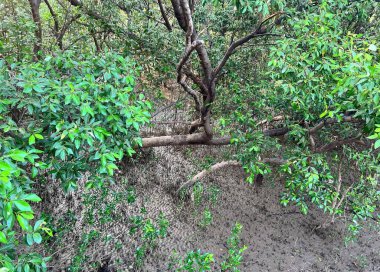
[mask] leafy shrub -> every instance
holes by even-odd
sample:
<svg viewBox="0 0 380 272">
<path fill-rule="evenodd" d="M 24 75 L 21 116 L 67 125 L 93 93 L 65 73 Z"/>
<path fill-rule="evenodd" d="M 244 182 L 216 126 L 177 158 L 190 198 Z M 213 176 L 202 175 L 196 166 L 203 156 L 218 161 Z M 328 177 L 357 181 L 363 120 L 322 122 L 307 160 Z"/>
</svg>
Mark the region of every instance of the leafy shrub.
<svg viewBox="0 0 380 272">
<path fill-rule="evenodd" d="M 202 253 L 201 250 L 196 250 L 198 251 L 193 251 L 189 252 L 183 260 L 179 260 L 178 263 L 179 267 L 174 270 L 177 272 L 184 271 L 193 272 L 200 271 L 204 272 L 207 271 L 211 271 L 211 267 L 214 262 L 213 254 L 209 253 Z"/>
<path fill-rule="evenodd" d="M 47 58 L 36 63 L 10 64 L 0 59 L 0 140 L 0 206 L 2 211 L 0 217 L 0 242 L 5 245 L 0 252 L 0 263 L 12 271 L 16 267 L 21 270 L 36 269 L 40 265 L 42 270 L 47 270 L 43 258 L 37 259 L 31 255 L 30 259 L 18 258 L 15 249 L 21 239 L 20 234 L 25 238 L 28 245 L 41 242 L 41 232 L 51 233 L 42 220 L 31 223 L 35 216 L 29 202 L 38 202 L 42 200 L 33 192 L 33 183 L 45 183 L 49 177 L 60 180 L 65 190 L 69 191 L 76 188 L 76 181 L 81 178 L 87 178 L 87 187 L 101 186 L 105 181 L 111 181 L 118 162 L 125 156 L 131 156 L 135 153 L 134 148 L 142 144 L 139 135 L 140 126 L 148 122 L 151 105 L 142 94 L 138 94 L 135 89 L 135 79 L 139 70 L 135 63 L 130 59 L 111 52 L 96 57 L 84 55 L 76 57 L 71 52 Z M 21 231 L 15 225 L 17 221 Z"/>
</svg>

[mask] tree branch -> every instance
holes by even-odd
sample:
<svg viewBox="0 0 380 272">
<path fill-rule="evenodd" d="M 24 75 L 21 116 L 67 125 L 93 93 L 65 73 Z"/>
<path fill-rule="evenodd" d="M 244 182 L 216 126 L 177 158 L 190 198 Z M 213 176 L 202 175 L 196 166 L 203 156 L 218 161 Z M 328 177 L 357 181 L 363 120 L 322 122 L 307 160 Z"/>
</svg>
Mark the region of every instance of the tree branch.
<svg viewBox="0 0 380 272">
<path fill-rule="evenodd" d="M 331 118 L 325 119 L 317 124 L 317 125 L 313 127 L 309 130 L 309 134 L 314 134 L 316 133 L 325 126 L 331 124 L 333 124 L 341 122 L 347 122 L 358 123 L 362 122 L 362 120 L 354 118 L 351 116 L 343 116 L 342 120 L 339 120 L 335 118 Z"/>
<path fill-rule="evenodd" d="M 246 43 L 252 39 L 256 37 L 267 36 L 276 36 L 279 34 L 270 33 L 266 33 L 267 30 L 264 30 L 263 27 L 264 24 L 271 19 L 281 14 L 283 14 L 283 12 L 277 12 L 275 13 L 270 15 L 264 19 L 263 19 L 259 25 L 256 29 L 256 30 L 234 42 L 232 40 L 229 47 L 225 53 L 222 59 L 213 71 L 212 80 L 214 80 L 218 76 L 222 69 L 225 65 L 230 57 L 236 49 Z"/>
<path fill-rule="evenodd" d="M 242 167 L 242 166 L 241 162 L 235 160 L 232 160 L 228 161 L 223 161 L 215 164 L 211 166 L 211 167 L 200 172 L 191 179 L 186 182 L 182 185 L 180 187 L 177 191 L 177 195 L 180 195 L 181 192 L 183 192 L 191 187 L 197 182 L 204 178 L 206 176 L 211 173 L 219 170 L 226 167 Z M 266 158 L 262 160 L 260 160 L 260 162 L 272 164 L 279 165 L 285 164 L 288 161 L 278 158 Z"/>
<path fill-rule="evenodd" d="M 161 0 L 157 0 L 158 2 L 158 6 L 159 4 L 160 11 L 165 23 L 166 28 L 167 26 L 168 31 L 172 31 L 172 27 L 168 19 L 164 5 L 163 5 Z"/>
<path fill-rule="evenodd" d="M 183 67 L 183 73 L 193 81 L 200 89 L 201 93 L 207 95 L 207 87 L 202 81 L 199 76 L 196 75 L 196 74 L 186 67 Z"/>
<path fill-rule="evenodd" d="M 185 50 L 184 54 L 177 67 L 177 82 L 179 82 L 181 77 L 182 77 L 182 69 L 184 65 L 188 60 L 191 54 L 198 46 L 203 45 L 203 41 L 197 40 L 188 45 Z"/>
<path fill-rule="evenodd" d="M 316 149 L 315 152 L 320 153 L 327 152 L 338 148 L 344 145 L 352 143 L 359 143 L 365 145 L 365 143 L 360 140 L 359 141 L 359 137 L 354 137 L 356 138 L 351 138 L 340 140 L 335 141 L 324 145 Z"/>
<path fill-rule="evenodd" d="M 53 9 L 48 0 L 44 0 L 45 4 L 46 4 L 51 15 L 53 19 L 54 23 L 54 34 L 58 43 L 59 29 L 59 23 L 58 18 L 56 14 Z M 59 44 L 60 49 L 62 49 L 62 44 Z"/>
<path fill-rule="evenodd" d="M 94 19 L 99 21 L 110 31 L 114 33 L 113 26 L 108 22 L 109 20 L 105 18 L 96 12 L 92 10 L 86 8 L 83 4 L 83 3 L 77 0 L 68 0 L 70 4 L 76 7 L 81 8 L 84 12 L 86 14 Z M 135 34 L 129 31 L 123 31 L 125 30 L 121 31 L 126 35 L 141 43 L 142 42 L 140 38 Z"/>
<path fill-rule="evenodd" d="M 229 144 L 230 139 L 229 137 L 217 139 L 212 139 L 210 140 L 206 134 L 202 132 L 202 133 L 187 134 L 183 135 L 163 136 L 144 138 L 142 140 L 143 148 L 163 146 L 170 146 L 191 145 L 225 145 Z"/>
<path fill-rule="evenodd" d="M 201 112 L 201 108 L 199 100 L 197 95 L 195 91 L 186 83 L 185 78 L 186 77 L 181 77 L 183 78 L 179 79 L 179 83 L 183 88 L 194 100 L 195 104 L 195 108 L 197 112 Z"/>
</svg>

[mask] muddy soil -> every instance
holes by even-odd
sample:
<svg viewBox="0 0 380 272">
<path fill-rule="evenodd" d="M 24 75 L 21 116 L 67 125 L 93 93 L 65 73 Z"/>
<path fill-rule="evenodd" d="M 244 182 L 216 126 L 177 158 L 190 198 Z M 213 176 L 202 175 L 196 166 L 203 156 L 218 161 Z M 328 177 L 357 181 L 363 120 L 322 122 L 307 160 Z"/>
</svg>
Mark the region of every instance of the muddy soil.
<svg viewBox="0 0 380 272">
<path fill-rule="evenodd" d="M 285 208 L 279 204 L 283 184 L 281 178 L 274 176 L 265 179 L 261 187 L 255 187 L 244 182 L 244 173 L 235 167 L 224 169 L 207 177 L 204 181 L 208 185 L 213 184 L 220 189 L 219 200 L 210 208 L 213 216 L 212 224 L 200 228 L 198 210 L 202 210 L 202 204 L 196 208 L 191 200 L 179 201 L 173 194 L 176 188 L 203 167 L 198 158 L 215 157 L 221 159 L 223 153 L 220 148 L 204 147 L 156 148 L 149 151 L 141 158 L 127 163 L 123 172 L 129 183 L 135 185 L 137 200 L 133 205 L 118 205 L 114 210 L 120 217 L 118 221 L 103 225 L 97 224 L 90 226 L 85 222 L 83 199 L 83 183 L 75 193 L 67 195 L 54 186 L 45 191 L 44 202 L 40 208 L 58 218 L 70 211 L 76 214 L 77 219 L 71 229 L 60 240 L 40 249 L 46 253 L 55 252 L 48 271 L 67 271 L 78 251 L 79 242 L 90 229 L 97 229 L 106 236 L 113 237 L 113 243 L 101 240 L 89 244 L 85 252 L 86 257 L 81 266 L 82 271 L 169 271 L 168 266 L 175 253 L 184 256 L 188 251 L 198 249 L 213 253 L 217 263 L 226 256 L 226 241 L 234 224 L 239 221 L 243 226 L 242 239 L 247 248 L 240 271 L 380 271 L 380 230 L 370 221 L 356 242 L 345 245 L 346 227 L 344 222 L 340 222 L 321 230 L 316 228 L 327 217 L 317 210 L 311 210 L 309 215 L 304 216 L 294 207 Z M 135 264 L 134 251 L 139 242 L 129 235 L 128 224 L 129 217 L 139 212 L 142 206 L 146 212 L 146 216 L 157 218 L 162 211 L 170 222 L 167 237 L 160 240 L 154 250 L 149 253 L 139 269 Z M 111 186 L 111 190 L 118 191 L 123 189 L 124 183 L 117 183 Z M 108 264 L 100 270 L 100 262 Z M 213 271 L 220 271 L 216 266 Z"/>
</svg>

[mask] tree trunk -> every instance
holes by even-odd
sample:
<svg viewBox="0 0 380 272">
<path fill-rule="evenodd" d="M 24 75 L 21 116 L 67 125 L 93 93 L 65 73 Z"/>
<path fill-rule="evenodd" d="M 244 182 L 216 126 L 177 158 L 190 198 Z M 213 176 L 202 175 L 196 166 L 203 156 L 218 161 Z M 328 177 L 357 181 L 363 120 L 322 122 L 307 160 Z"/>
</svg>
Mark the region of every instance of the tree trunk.
<svg viewBox="0 0 380 272">
<path fill-rule="evenodd" d="M 35 24 L 36 25 L 35 34 L 36 41 L 35 41 L 33 49 L 34 57 L 35 60 L 39 59 L 39 51 L 41 51 L 42 47 L 42 27 L 40 15 L 39 11 L 41 0 L 29 0 L 30 8 L 31 6 L 32 17 Z"/>
</svg>

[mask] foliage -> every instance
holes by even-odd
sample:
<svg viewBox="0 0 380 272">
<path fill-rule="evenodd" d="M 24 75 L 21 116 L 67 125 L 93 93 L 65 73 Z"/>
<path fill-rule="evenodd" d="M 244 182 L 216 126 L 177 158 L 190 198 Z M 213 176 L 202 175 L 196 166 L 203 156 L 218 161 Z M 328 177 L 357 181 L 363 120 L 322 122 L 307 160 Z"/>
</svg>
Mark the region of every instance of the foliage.
<svg viewBox="0 0 380 272">
<path fill-rule="evenodd" d="M 209 186 L 204 184 L 200 182 L 196 182 L 192 189 L 192 200 L 194 205 L 194 209 L 193 213 L 195 218 L 194 218 L 197 223 L 201 228 L 205 229 L 212 224 L 213 220 L 213 215 L 212 208 L 216 208 L 218 204 L 219 198 L 221 193 L 221 189 L 214 185 Z M 185 203 L 182 198 L 182 205 L 186 205 L 188 203 Z M 188 206 L 185 207 L 188 209 Z"/>
<path fill-rule="evenodd" d="M 44 169 L 54 166 L 54 171 L 50 172 L 54 177 L 61 180 L 66 190 L 75 189 L 75 180 L 80 177 L 86 171 L 93 172 L 89 179 L 88 187 L 103 183 L 103 179 L 113 175 L 116 168 L 115 162 L 122 159 L 125 153 L 129 156 L 135 154 L 134 147 L 141 144 L 138 134 L 141 125 L 149 120 L 150 102 L 143 102 L 144 96 L 136 94 L 134 90 L 136 70 L 134 63 L 116 54 L 108 53 L 101 58 L 83 57 L 76 60 L 70 52 L 61 56 L 47 57 L 44 61 L 19 68 L 15 64 L 5 77 L 6 83 L 2 91 L 2 128 L 5 133 L 11 133 L 16 145 L 22 147 L 37 146 L 41 149 L 49 151 L 44 160 Z M 38 174 L 37 169 L 32 168 L 33 178 Z M 6 72 L 5 63 L 2 63 L 3 72 Z"/>
<path fill-rule="evenodd" d="M 294 31 L 293 36 L 288 39 L 281 40 L 271 49 L 269 66 L 272 67 L 271 74 L 275 84 L 278 95 L 273 97 L 278 99 L 273 101 L 277 109 L 284 109 L 289 114 L 300 117 L 309 122 L 326 116 L 331 117 L 341 118 L 344 113 L 349 112 L 366 121 L 367 130 L 373 130 L 374 124 L 379 121 L 379 96 L 378 92 L 379 58 L 374 38 L 369 37 L 364 38 L 362 33 L 358 34 L 351 32 L 350 28 L 345 27 L 346 21 L 352 11 L 345 6 L 340 8 L 344 1 L 323 1 L 323 3 L 306 16 L 296 12 L 297 17 L 289 21 L 289 25 Z"/>
<path fill-rule="evenodd" d="M 191 272 L 200 271 L 204 272 L 207 271 L 211 271 L 212 264 L 214 261 L 213 254 L 209 253 L 203 253 L 199 250 L 195 251 L 192 251 L 188 253 L 187 254 L 183 261 L 180 261 L 179 266 L 175 271 L 186 271 Z"/>
<path fill-rule="evenodd" d="M 68 271 L 77 272 L 82 271 L 82 267 L 84 260 L 85 262 L 86 257 L 85 253 L 89 244 L 94 242 L 99 236 L 99 232 L 92 230 L 87 234 L 83 235 L 83 236 L 79 244 L 76 256 L 73 259 L 72 263 L 68 269 Z"/>
<path fill-rule="evenodd" d="M 190 272 L 201 271 L 205 272 L 208 271 L 212 271 L 216 264 L 212 253 L 204 253 L 199 249 L 197 250 L 188 252 L 184 258 L 182 259 L 177 256 L 169 265 L 170 271 L 186 271 Z M 227 259 L 220 263 L 220 267 L 221 271 L 233 271 L 237 272 L 240 271 L 238 268 L 241 264 L 243 258 L 242 255 L 247 248 L 246 245 L 239 249 L 240 243 L 240 238 L 242 227 L 242 225 L 237 222 L 231 232 L 231 234 L 227 241 L 228 254 Z"/>
<path fill-rule="evenodd" d="M 238 268 L 241 264 L 243 258 L 242 255 L 247 248 L 247 246 L 244 246 L 240 248 L 240 237 L 242 229 L 242 225 L 238 223 L 237 222 L 231 232 L 231 234 L 227 241 L 228 255 L 227 259 L 221 263 L 221 267 L 222 271 L 228 271 L 237 272 L 241 271 Z"/>
<path fill-rule="evenodd" d="M 280 203 L 286 205 L 293 203 L 300 207 L 302 213 L 307 213 L 311 203 L 332 216 L 332 220 L 355 207 L 362 216 L 357 217 L 355 212 L 351 215 L 352 222 L 348 228 L 356 231 L 360 221 L 374 216 L 378 210 L 379 198 L 375 192 L 379 189 L 378 178 L 379 156 L 375 149 L 379 147 L 378 124 L 380 119 L 379 89 L 380 91 L 378 35 L 371 28 L 377 23 L 373 12 L 377 10 L 377 3 L 366 1 L 362 3 L 343 1 L 322 1 L 318 4 L 301 6 L 288 3 L 284 10 L 287 14 L 282 20 L 287 33 L 285 38 L 278 39 L 268 50 L 268 65 L 260 74 L 263 78 L 260 85 L 249 79 L 242 81 L 238 75 L 231 71 L 224 100 L 218 105 L 219 127 L 222 133 L 232 135 L 231 142 L 237 146 L 238 152 L 234 157 L 241 161 L 248 175 L 248 181 L 253 182 L 256 174 L 268 174 L 272 169 L 260 160 L 268 156 L 282 157 L 287 162 L 282 168 L 286 173 L 286 188 Z M 354 166 L 353 172 L 360 171 L 360 175 L 352 179 L 346 175 L 339 182 L 338 173 L 339 160 L 332 159 L 336 156 Z M 324 143 L 332 143 L 346 142 L 346 152 L 340 154 L 323 152 Z M 281 129 L 286 127 L 288 135 L 279 142 L 266 136 L 262 131 L 268 129 Z M 356 140 L 367 138 L 375 140 L 373 147 L 366 151 L 350 144 Z M 314 134 L 308 131 L 319 124 L 323 124 Z M 357 122 L 344 123 L 349 117 Z M 274 117 L 280 117 L 282 122 L 274 121 Z M 328 125 L 329 120 L 334 120 L 335 125 Z M 354 201 L 361 203 L 360 210 Z"/>
<path fill-rule="evenodd" d="M 134 189 L 112 194 L 103 186 L 113 181 L 121 161 L 134 155 L 137 148 L 142 146 L 141 127 L 148 124 L 153 106 L 147 98 L 155 102 L 158 109 L 171 107 L 159 86 L 164 86 L 177 75 L 176 65 L 183 51 L 184 31 L 176 24 L 172 9 L 162 12 L 159 6 L 148 1 L 96 1 L 38 1 L 39 21 L 31 16 L 30 6 L 20 1 L 12 0 L 0 2 L 0 181 L 0 244 L 0 263 L 9 270 L 46 270 L 46 259 L 33 253 L 20 255 L 23 239 L 27 247 L 40 243 L 62 227 L 51 224 L 48 216 L 43 216 L 49 224 L 33 213 L 32 205 L 42 201 L 38 195 L 52 179 L 60 181 L 66 192 L 75 190 L 79 179 L 86 180 L 86 188 L 97 188 L 83 197 L 89 210 L 85 217 L 91 225 L 98 221 L 104 224 L 115 218 L 114 210 L 123 196 L 129 204 L 135 201 Z M 285 162 L 281 168 L 286 180 L 281 202 L 285 205 L 296 204 L 304 214 L 314 205 L 334 218 L 346 214 L 351 218 L 350 230 L 356 234 L 360 228 L 360 221 L 372 218 L 378 213 L 379 202 L 380 94 L 380 78 L 379 1 L 323 0 L 319 1 L 197 0 L 192 16 L 199 36 L 209 54 L 211 66 L 215 67 L 226 54 L 228 46 L 257 29 L 257 36 L 249 42 L 238 46 L 222 70 L 216 82 L 216 100 L 211 104 L 214 135 L 230 136 L 234 152 L 227 158 L 239 160 L 248 175 L 247 181 L 253 184 L 255 176 L 269 174 L 273 170 L 263 159 L 272 156 Z M 158 239 L 166 236 L 168 221 L 162 214 L 157 221 L 137 215 L 131 219 L 131 232 L 141 238 L 143 246 L 137 249 L 136 258 L 142 260 Z M 218 192 L 197 183 L 193 189 L 195 206 L 202 208 L 203 226 L 211 224 L 210 200 L 214 206 Z M 196 120 L 200 117 L 193 110 L 184 116 L 183 110 L 188 109 L 190 100 L 180 94 L 171 102 L 186 122 Z M 190 265 L 211 265 L 214 257 L 196 250 L 185 259 Z M 227 270 L 239 263 L 242 250 L 230 243 L 230 257 L 225 263 Z M 205 63 L 195 62 L 193 53 L 184 68 L 195 70 Z M 268 130 L 286 129 L 282 138 L 268 137 Z M 353 175 L 341 174 L 341 161 L 349 165 Z M 111 198 L 108 204 L 91 197 L 95 194 Z M 203 166 L 208 168 L 215 160 L 207 158 Z M 339 152 L 326 152 L 324 148 L 334 146 Z M 162 23 L 165 13 L 169 18 L 169 25 Z M 80 251 L 76 267 L 83 261 Z M 33 52 L 36 45 L 40 46 L 40 52 Z M 187 75 L 185 80 L 201 74 Z M 321 125 L 315 133 L 310 130 Z M 170 1 L 162 1 L 166 7 Z M 204 92 L 199 97 L 205 99 Z"/>
<path fill-rule="evenodd" d="M 130 230 L 130 235 L 135 235 L 141 240 L 141 244 L 135 250 L 135 260 L 137 267 L 141 267 L 147 254 L 152 251 L 156 247 L 159 240 L 166 237 L 168 232 L 169 222 L 165 216 L 161 211 L 160 213 L 157 222 L 155 222 L 149 218 L 145 218 L 139 215 L 137 216 L 132 216 L 130 219 L 131 223 Z"/>
<path fill-rule="evenodd" d="M 39 197 L 32 192 L 32 184 L 36 182 L 45 182 L 48 177 L 60 180 L 66 191 L 75 189 L 77 180 L 87 175 L 87 187 L 101 186 L 105 181 L 112 181 L 112 176 L 117 168 L 116 163 L 126 155 L 131 156 L 135 153 L 134 148 L 142 143 L 138 135 L 140 126 L 149 120 L 150 103 L 144 100 L 144 95 L 134 92 L 135 78 L 138 70 L 133 62 L 126 58 L 110 52 L 96 58 L 89 56 L 75 57 L 70 51 L 62 55 L 47 58 L 40 62 L 25 64 L 9 64 L 0 59 L 0 77 L 2 82 L 0 96 L 0 109 L 1 187 L 1 205 L 2 209 L 1 226 L 1 242 L 7 245 L 3 252 L 16 261 L 13 251 L 18 242 L 18 235 L 14 228 L 16 219 L 29 246 L 42 241 L 40 232 L 46 232 L 51 235 L 50 230 L 44 227 L 44 222 L 40 220 L 31 225 L 30 221 L 34 218 L 33 211 L 29 203 L 42 201 Z"/>
<path fill-rule="evenodd" d="M 226 2 L 230 5 L 234 6 L 238 12 L 243 14 L 249 12 L 247 13 L 251 13 L 255 12 L 259 13 L 264 17 L 270 14 L 270 9 L 271 9 L 275 8 L 279 10 L 282 10 L 284 6 L 284 1 L 282 0 L 273 0 L 269 1 L 255 0 L 232 0 L 228 1 L 214 0 L 202 0 L 203 5 L 204 4 L 208 2 L 212 2 L 214 4 L 222 4 Z"/>
<path fill-rule="evenodd" d="M 376 38 L 352 32 L 352 25 L 348 25 L 347 19 L 354 16 L 346 1 L 324 1 L 305 16 L 296 12 L 294 20 L 289 20 L 289 25 L 294 31 L 292 37 L 279 41 L 277 46 L 270 51 L 271 60 L 269 64 L 272 69 L 271 77 L 275 82 L 275 93 L 271 101 L 278 109 L 282 109 L 289 119 L 301 120 L 308 123 L 319 122 L 321 118 L 333 118 L 340 121 L 348 115 L 364 121 L 362 126 L 345 136 L 342 130 L 340 137 L 367 135 L 373 134 L 380 119 L 380 104 L 379 57 Z M 289 174 L 286 186 L 286 193 L 281 203 L 295 202 L 303 213 L 307 213 L 309 200 L 325 212 L 340 215 L 344 213 L 343 206 L 335 206 L 348 198 L 344 208 L 351 211 L 354 204 L 353 222 L 357 225 L 357 220 L 372 217 L 379 204 L 379 195 L 372 190 L 378 190 L 378 160 L 375 153 L 352 149 L 342 155 L 351 163 L 358 160 L 366 162 L 360 177 L 352 183 L 339 181 L 336 174 L 334 178 L 330 169 L 337 161 L 328 161 L 328 156 L 314 153 L 313 146 L 309 149 L 310 145 L 308 131 L 299 134 L 291 134 L 299 147 L 289 152 L 289 161 L 284 169 Z M 357 19 L 359 24 L 369 16 L 364 11 Z M 333 134 L 326 133 L 322 139 L 332 138 Z M 367 203 L 361 202 L 364 195 Z M 360 201 L 360 208 L 354 202 Z"/>
</svg>

